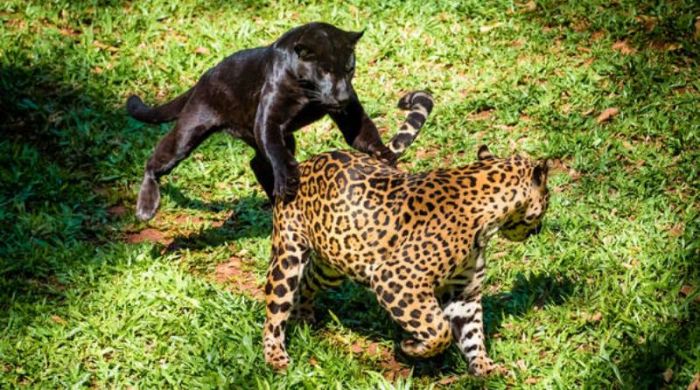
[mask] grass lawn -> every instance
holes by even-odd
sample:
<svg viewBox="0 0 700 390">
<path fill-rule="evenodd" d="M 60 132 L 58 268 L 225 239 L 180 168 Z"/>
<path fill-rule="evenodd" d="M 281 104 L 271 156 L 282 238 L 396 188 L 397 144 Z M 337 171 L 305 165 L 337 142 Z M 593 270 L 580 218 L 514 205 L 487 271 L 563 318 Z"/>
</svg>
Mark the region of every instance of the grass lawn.
<svg viewBox="0 0 700 390">
<path fill-rule="evenodd" d="M 538 1 L 524 2 L 362 0 L 349 3 L 163 0 L 143 1 L 4 0 L 0 8 L 0 388 L 28 387 L 339 388 L 521 387 L 564 388 L 684 388 L 700 380 L 700 5 L 695 1 Z M 401 333 L 366 290 L 348 283 L 321 296 L 317 305 L 322 321 L 317 327 L 291 326 L 288 339 L 292 363 L 286 375 L 277 375 L 264 365 L 261 338 L 264 309 L 259 292 L 269 256 L 272 215 L 248 165 L 253 150 L 223 134 L 215 135 L 164 180 L 160 214 L 148 224 L 136 222 L 133 211 L 144 162 L 169 125 L 148 126 L 128 118 L 123 108 L 127 95 L 138 92 L 148 103 L 163 102 L 189 88 L 204 71 L 239 49 L 269 44 L 287 29 L 316 19 L 367 32 L 358 44 L 355 89 L 387 140 L 405 115 L 394 107 L 403 90 L 429 88 L 436 97 L 436 108 L 416 143 L 409 150 L 401 166 L 412 171 L 470 163 L 483 142 L 501 156 L 516 152 L 555 159 L 557 167 L 550 179 L 552 199 L 542 233 L 519 245 L 495 238 L 489 249 L 484 304 L 489 355 L 508 372 L 481 380 L 468 376 L 464 359 L 455 346 L 436 359 L 408 362 L 393 354 Z M 297 133 L 300 161 L 320 151 L 348 148 L 333 123 L 325 119 Z"/>
</svg>

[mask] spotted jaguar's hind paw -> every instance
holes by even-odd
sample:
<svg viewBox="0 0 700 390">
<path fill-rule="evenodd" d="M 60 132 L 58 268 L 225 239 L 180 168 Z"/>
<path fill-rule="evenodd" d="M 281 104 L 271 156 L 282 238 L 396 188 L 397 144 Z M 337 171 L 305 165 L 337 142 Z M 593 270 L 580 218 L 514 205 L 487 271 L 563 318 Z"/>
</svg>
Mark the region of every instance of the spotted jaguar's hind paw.
<svg viewBox="0 0 700 390">
<path fill-rule="evenodd" d="M 311 325 L 316 325 L 317 321 L 313 308 L 305 307 L 295 307 L 290 317 L 291 320 L 300 323 L 305 323 Z"/>
</svg>

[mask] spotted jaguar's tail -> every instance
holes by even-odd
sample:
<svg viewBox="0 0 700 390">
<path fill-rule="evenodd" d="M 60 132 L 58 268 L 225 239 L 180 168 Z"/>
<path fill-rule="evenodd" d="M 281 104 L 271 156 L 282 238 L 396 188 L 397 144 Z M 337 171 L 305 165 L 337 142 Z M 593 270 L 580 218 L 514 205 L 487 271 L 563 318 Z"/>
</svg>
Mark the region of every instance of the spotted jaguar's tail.
<svg viewBox="0 0 700 390">
<path fill-rule="evenodd" d="M 431 95 L 426 91 L 414 91 L 407 94 L 400 98 L 398 103 L 398 107 L 404 110 L 410 110 L 405 121 L 401 126 L 398 132 L 390 141 L 388 145 L 390 150 L 399 156 L 412 144 L 433 108 L 434 101 Z"/>
</svg>

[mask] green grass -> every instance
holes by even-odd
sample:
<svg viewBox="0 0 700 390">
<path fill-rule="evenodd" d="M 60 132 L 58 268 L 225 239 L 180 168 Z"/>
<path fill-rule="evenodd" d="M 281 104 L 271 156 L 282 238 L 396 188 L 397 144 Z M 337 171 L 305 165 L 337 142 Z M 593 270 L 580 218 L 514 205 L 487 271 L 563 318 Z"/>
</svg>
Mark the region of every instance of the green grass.
<svg viewBox="0 0 700 390">
<path fill-rule="evenodd" d="M 0 8 L 0 387 L 109 387 L 358 388 L 454 386 L 490 387 L 686 388 L 700 368 L 700 72 L 700 5 L 690 0 L 661 2 L 543 1 L 528 3 L 466 1 L 361 1 L 333 5 L 325 2 L 184 1 L 41 1 L 7 0 Z M 466 363 L 454 346 L 438 359 L 414 362 L 391 360 L 399 332 L 367 291 L 349 284 L 323 295 L 317 307 L 323 319 L 320 327 L 292 326 L 288 339 L 292 364 L 286 375 L 276 375 L 264 365 L 261 344 L 264 305 L 228 283 L 216 282 L 216 266 L 236 257 L 261 283 L 269 254 L 270 213 L 248 165 L 252 150 L 223 134 L 212 137 L 165 180 L 163 202 L 157 219 L 148 225 L 136 222 L 132 212 L 145 159 L 169 126 L 149 127 L 127 118 L 122 106 L 129 93 L 140 93 L 147 102 L 163 101 L 190 87 L 201 73 L 235 50 L 266 44 L 294 25 L 321 19 L 348 29 L 368 29 L 359 44 L 355 86 L 369 113 L 389 136 L 404 115 L 394 107 L 402 91 L 427 88 L 434 92 L 437 108 L 405 159 L 405 169 L 418 170 L 473 162 L 478 144 L 487 143 L 501 156 L 514 152 L 559 159 L 564 166 L 551 179 L 552 200 L 543 233 L 520 245 L 496 238 L 490 248 L 484 302 L 489 354 L 509 372 L 482 380 L 466 375 Z M 297 134 L 301 160 L 318 152 L 347 147 L 330 121 L 322 120 Z M 175 240 L 169 250 L 154 242 L 130 243 L 129 237 L 148 227 Z M 607 122 L 597 123 L 597 115 L 614 106 L 620 113 Z"/>
</svg>

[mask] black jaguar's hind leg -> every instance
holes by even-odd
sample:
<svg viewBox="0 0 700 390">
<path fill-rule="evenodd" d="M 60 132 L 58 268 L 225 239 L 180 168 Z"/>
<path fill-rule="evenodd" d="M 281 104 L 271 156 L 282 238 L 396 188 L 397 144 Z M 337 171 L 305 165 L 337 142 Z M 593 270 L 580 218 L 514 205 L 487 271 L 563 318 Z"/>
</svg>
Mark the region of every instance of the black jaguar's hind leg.
<svg viewBox="0 0 700 390">
<path fill-rule="evenodd" d="M 149 220 L 154 216 L 160 201 L 159 178 L 171 171 L 214 131 L 217 125 L 214 115 L 208 115 L 205 108 L 198 108 L 194 111 L 186 107 L 181 114 L 180 118 L 173 129 L 160 140 L 153 153 L 146 165 L 144 176 L 138 197 L 136 209 L 136 216 L 141 220 Z M 196 114 L 188 114 L 188 112 L 196 112 Z"/>
</svg>

